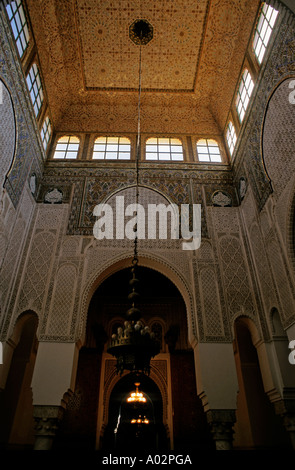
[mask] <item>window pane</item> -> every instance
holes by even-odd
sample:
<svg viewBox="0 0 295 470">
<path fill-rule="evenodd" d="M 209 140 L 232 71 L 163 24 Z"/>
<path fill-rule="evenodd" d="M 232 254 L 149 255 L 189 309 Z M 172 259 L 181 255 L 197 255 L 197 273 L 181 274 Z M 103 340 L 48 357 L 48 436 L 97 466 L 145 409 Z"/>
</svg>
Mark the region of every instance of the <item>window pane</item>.
<svg viewBox="0 0 295 470">
<path fill-rule="evenodd" d="M 107 137 L 107 141 L 108 145 L 110 143 L 118 143 L 119 139 L 118 137 Z"/>
<path fill-rule="evenodd" d="M 69 141 L 72 143 L 76 143 L 80 144 L 80 142 L 79 138 L 78 138 L 75 136 L 70 136 Z"/>
<path fill-rule="evenodd" d="M 59 137 L 58 143 L 66 142 L 67 144 L 69 141 L 69 136 L 64 136 L 60 138 Z"/>
<path fill-rule="evenodd" d="M 171 154 L 172 160 L 177 161 L 182 161 L 183 159 L 183 155 L 179 153 L 173 153 Z"/>
<path fill-rule="evenodd" d="M 163 153 L 159 152 L 159 160 L 170 160 L 170 153 Z"/>
<path fill-rule="evenodd" d="M 210 155 L 215 154 L 220 154 L 219 148 L 218 147 L 214 147 L 210 146 L 208 147 Z"/>
<path fill-rule="evenodd" d="M 199 161 L 210 161 L 209 155 L 205 155 L 201 154 L 200 156 L 199 154 Z"/>
<path fill-rule="evenodd" d="M 156 153 L 146 153 L 146 159 L 149 160 L 157 160 L 158 158 L 158 154 Z"/>
<path fill-rule="evenodd" d="M 11 18 L 13 14 L 12 10 L 10 5 L 7 5 L 6 7 L 9 19 L 11 19 Z"/>
<path fill-rule="evenodd" d="M 115 152 L 119 151 L 118 150 L 118 145 L 110 144 L 108 142 L 107 147 L 107 151 L 112 152 L 114 151 Z"/>
<path fill-rule="evenodd" d="M 169 138 L 158 138 L 158 144 L 161 145 L 169 144 L 170 142 L 169 143 Z"/>
<path fill-rule="evenodd" d="M 120 141 L 119 139 L 120 144 L 128 144 L 130 147 L 130 140 L 128 138 L 124 137 L 120 137 Z"/>
<path fill-rule="evenodd" d="M 168 152 L 169 154 L 170 150 L 170 146 L 168 145 L 160 145 L 159 148 L 159 152 Z"/>
<path fill-rule="evenodd" d="M 157 152 L 158 147 L 156 146 L 158 145 L 147 145 L 147 150 L 150 152 Z"/>
<path fill-rule="evenodd" d="M 171 145 L 178 145 L 182 147 L 182 144 L 180 140 L 179 139 L 171 138 L 170 141 Z"/>
<path fill-rule="evenodd" d="M 106 145 L 107 144 L 94 144 L 94 151 L 105 151 Z"/>
<path fill-rule="evenodd" d="M 117 159 L 117 153 L 115 152 L 106 152 L 106 157 L 104 158 L 109 159 Z"/>
<path fill-rule="evenodd" d="M 130 159 L 130 153 L 128 152 L 120 152 L 119 155 L 119 159 Z"/>
<path fill-rule="evenodd" d="M 130 152 L 130 145 L 125 145 L 119 144 L 119 151 L 122 152 L 120 151 L 126 152 Z"/>
<path fill-rule="evenodd" d="M 99 144 L 105 144 L 106 142 L 106 137 L 100 137 L 95 140 L 95 145 L 96 143 Z"/>
<path fill-rule="evenodd" d="M 66 150 L 67 146 L 67 144 L 59 143 L 57 143 L 56 148 L 57 151 Z"/>
<path fill-rule="evenodd" d="M 75 159 L 77 156 L 77 152 L 66 152 L 66 158 L 73 159 Z"/>
<path fill-rule="evenodd" d="M 69 144 L 68 146 L 68 150 L 71 151 L 78 151 L 79 145 L 80 144 L 76 144 L 76 143 L 74 144 Z"/>
<path fill-rule="evenodd" d="M 221 156 L 219 155 L 211 155 L 211 161 L 214 162 L 221 162 Z"/>
<path fill-rule="evenodd" d="M 104 157 L 105 153 L 103 152 L 93 152 L 93 159 L 104 159 Z"/>
<path fill-rule="evenodd" d="M 55 151 L 54 158 L 64 158 L 65 154 L 65 152 L 61 152 Z"/>
<path fill-rule="evenodd" d="M 157 144 L 157 138 L 150 138 L 146 141 L 146 145 L 153 144 Z"/>
</svg>

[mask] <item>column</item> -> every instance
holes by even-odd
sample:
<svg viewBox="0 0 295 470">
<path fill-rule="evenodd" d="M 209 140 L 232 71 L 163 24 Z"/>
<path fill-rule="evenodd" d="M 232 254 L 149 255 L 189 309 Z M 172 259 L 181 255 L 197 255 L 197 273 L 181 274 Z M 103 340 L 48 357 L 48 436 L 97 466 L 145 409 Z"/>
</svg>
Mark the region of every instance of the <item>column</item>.
<svg viewBox="0 0 295 470">
<path fill-rule="evenodd" d="M 236 420 L 235 412 L 237 407 L 237 403 L 238 383 L 232 343 L 199 343 L 194 347 L 197 387 L 197 392 L 202 401 L 212 435 L 217 450 L 229 450 L 232 448 L 233 436 L 233 427 Z"/>
<path fill-rule="evenodd" d="M 36 406 L 35 404 L 34 409 L 35 431 L 35 439 L 34 450 L 50 450 L 52 447 L 53 441 L 63 416 L 64 408 L 61 406 Z"/>
<path fill-rule="evenodd" d="M 68 396 L 70 396 L 74 389 L 78 358 L 78 346 L 74 343 L 40 342 L 38 349 L 32 382 L 35 430 L 36 437 L 34 450 L 49 450 L 52 446 L 55 435 L 62 418 Z"/>
</svg>

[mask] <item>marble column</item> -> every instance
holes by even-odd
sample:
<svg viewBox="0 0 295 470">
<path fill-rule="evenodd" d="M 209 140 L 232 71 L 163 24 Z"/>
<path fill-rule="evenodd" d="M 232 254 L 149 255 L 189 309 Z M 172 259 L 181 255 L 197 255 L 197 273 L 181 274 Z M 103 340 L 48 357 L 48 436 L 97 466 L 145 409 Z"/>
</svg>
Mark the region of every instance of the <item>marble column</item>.
<svg viewBox="0 0 295 470">
<path fill-rule="evenodd" d="M 236 420 L 235 410 L 208 410 L 206 414 L 210 430 L 212 434 L 213 439 L 215 442 L 216 450 L 231 450 L 233 442 L 233 427 Z"/>
<path fill-rule="evenodd" d="M 280 415 L 282 418 L 284 426 L 287 431 L 289 435 L 291 444 L 293 449 L 295 450 L 295 400 L 282 399 L 274 403 L 275 409 L 276 414 Z"/>
<path fill-rule="evenodd" d="M 40 406 L 34 406 L 35 435 L 35 439 L 34 450 L 51 450 L 53 442 L 64 412 L 64 408 L 60 406 L 47 406 L 44 405 Z"/>
</svg>

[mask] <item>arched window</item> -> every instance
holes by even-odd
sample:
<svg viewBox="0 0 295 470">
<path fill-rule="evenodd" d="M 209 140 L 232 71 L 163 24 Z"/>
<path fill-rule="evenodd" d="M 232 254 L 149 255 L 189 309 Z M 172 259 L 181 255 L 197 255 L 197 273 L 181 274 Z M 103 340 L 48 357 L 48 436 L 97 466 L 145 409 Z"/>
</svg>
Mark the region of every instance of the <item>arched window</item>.
<svg viewBox="0 0 295 470">
<path fill-rule="evenodd" d="M 179 161 L 183 161 L 183 149 L 182 144 L 180 140 L 176 138 L 163 138 L 151 137 L 146 142 L 146 160 L 160 160 L 165 161 L 163 160 Z"/>
<path fill-rule="evenodd" d="M 51 136 L 51 123 L 49 117 L 47 116 L 44 121 L 43 124 L 40 134 L 41 134 L 41 138 L 43 145 L 45 151 L 46 149 Z"/>
<path fill-rule="evenodd" d="M 57 143 L 56 145 L 55 152 L 53 158 L 60 159 L 76 159 L 78 154 L 79 147 L 80 141 L 78 137 L 74 136 L 64 136 L 60 138 L 59 138 Z"/>
<path fill-rule="evenodd" d="M 229 121 L 226 134 L 227 142 L 230 152 L 231 156 L 232 155 L 234 150 L 237 138 L 235 129 L 233 123 L 230 121 Z"/>
<path fill-rule="evenodd" d="M 28 74 L 26 78 L 29 91 L 34 110 L 36 117 L 37 117 L 41 108 L 43 101 L 43 92 L 41 80 L 38 68 L 36 64 L 34 63 L 31 67 Z"/>
<path fill-rule="evenodd" d="M 107 159 L 130 159 L 131 147 L 130 140 L 125 137 L 113 137 L 109 136 L 107 137 L 100 137 L 95 140 L 92 159 L 100 159 L 102 160 Z"/>
<path fill-rule="evenodd" d="M 272 7 L 264 2 L 261 12 L 257 25 L 254 36 L 253 44 L 254 52 L 259 63 L 261 65 L 269 40 L 272 32 L 278 13 L 279 12 Z"/>
<path fill-rule="evenodd" d="M 217 142 L 215 140 L 211 139 L 199 139 L 197 143 L 197 150 L 198 158 L 200 162 L 210 162 L 214 163 L 222 161 L 219 146 Z"/>
<path fill-rule="evenodd" d="M 242 76 L 240 83 L 239 89 L 237 94 L 236 105 L 237 110 L 240 121 L 241 122 L 243 121 L 247 107 L 249 103 L 252 92 L 254 87 L 254 83 L 251 76 L 250 72 L 246 69 L 245 69 Z"/>
<path fill-rule="evenodd" d="M 16 43 L 18 52 L 21 59 L 28 45 L 29 41 L 29 32 L 25 14 L 22 4 L 21 0 L 17 0 L 13 1 L 10 1 L 6 6 L 8 16 Z"/>
</svg>

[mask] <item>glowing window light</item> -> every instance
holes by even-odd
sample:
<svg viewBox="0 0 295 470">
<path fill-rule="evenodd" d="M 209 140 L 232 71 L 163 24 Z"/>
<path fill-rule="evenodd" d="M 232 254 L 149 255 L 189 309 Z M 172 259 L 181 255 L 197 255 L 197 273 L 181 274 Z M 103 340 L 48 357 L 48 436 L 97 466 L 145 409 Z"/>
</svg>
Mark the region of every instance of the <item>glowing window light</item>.
<svg viewBox="0 0 295 470">
<path fill-rule="evenodd" d="M 260 65 L 261 64 L 269 41 L 278 13 L 279 12 L 269 5 L 264 3 L 258 22 L 255 33 L 253 43 L 254 51 L 258 61 Z"/>
</svg>

